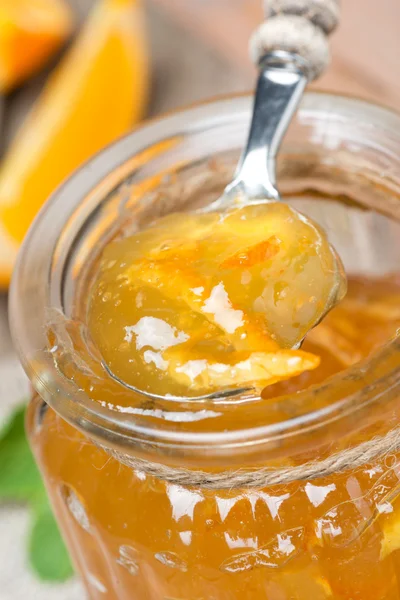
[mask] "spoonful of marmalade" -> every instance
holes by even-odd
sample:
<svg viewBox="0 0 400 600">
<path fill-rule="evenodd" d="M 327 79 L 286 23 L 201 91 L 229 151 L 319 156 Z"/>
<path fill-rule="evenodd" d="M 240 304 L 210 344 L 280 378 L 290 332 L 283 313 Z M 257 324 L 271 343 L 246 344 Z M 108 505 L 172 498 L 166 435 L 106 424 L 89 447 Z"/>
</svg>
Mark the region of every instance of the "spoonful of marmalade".
<svg viewBox="0 0 400 600">
<path fill-rule="evenodd" d="M 282 202 L 269 202 L 232 208 L 222 212 L 178 213 L 165 216 L 135 235 L 114 241 L 105 248 L 91 294 L 88 315 L 89 331 L 109 373 L 129 387 L 156 395 L 199 396 L 211 394 L 218 390 L 254 387 L 259 389 L 319 366 L 319 357 L 298 349 L 305 336 L 346 293 L 346 281 L 340 261 L 321 228 Z"/>
</svg>

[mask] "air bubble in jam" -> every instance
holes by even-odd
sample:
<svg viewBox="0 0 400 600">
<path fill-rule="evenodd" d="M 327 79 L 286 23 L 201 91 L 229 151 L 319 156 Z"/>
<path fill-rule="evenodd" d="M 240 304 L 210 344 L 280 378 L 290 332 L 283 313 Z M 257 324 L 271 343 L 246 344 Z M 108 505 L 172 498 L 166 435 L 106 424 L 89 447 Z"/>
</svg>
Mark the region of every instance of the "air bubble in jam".
<svg viewBox="0 0 400 600">
<path fill-rule="evenodd" d="M 133 576 L 137 576 L 139 573 L 138 554 L 136 550 L 130 546 L 126 545 L 122 545 L 119 549 L 119 556 L 116 562 L 123 567 Z"/>
<path fill-rule="evenodd" d="M 85 531 L 90 532 L 91 529 L 88 515 L 83 503 L 75 491 L 69 486 L 65 485 L 63 488 L 62 493 L 67 506 L 70 512 L 76 521 Z"/>
<path fill-rule="evenodd" d="M 166 566 L 173 569 L 177 569 L 185 573 L 188 569 L 187 563 L 182 559 L 174 552 L 160 552 L 155 554 L 155 558 L 161 563 Z"/>
<path fill-rule="evenodd" d="M 298 527 L 276 535 L 268 544 L 257 550 L 240 554 L 223 562 L 220 568 L 223 571 L 231 573 L 238 573 L 251 570 L 255 568 L 264 567 L 276 569 L 284 566 L 288 561 L 292 559 L 301 552 L 304 546 L 304 527 Z"/>
</svg>

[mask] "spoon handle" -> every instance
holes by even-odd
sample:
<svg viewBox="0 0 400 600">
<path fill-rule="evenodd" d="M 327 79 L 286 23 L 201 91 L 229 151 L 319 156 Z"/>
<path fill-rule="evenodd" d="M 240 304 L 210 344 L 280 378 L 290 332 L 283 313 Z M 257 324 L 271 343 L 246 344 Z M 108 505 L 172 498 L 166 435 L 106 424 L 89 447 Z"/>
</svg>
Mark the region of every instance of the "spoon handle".
<svg viewBox="0 0 400 600">
<path fill-rule="evenodd" d="M 306 66 L 300 58 L 287 52 L 275 52 L 266 56 L 260 63 L 260 71 L 255 96 L 253 114 L 248 141 L 237 168 L 233 182 L 226 188 L 224 199 L 228 201 L 234 196 L 240 201 L 241 196 L 246 198 L 246 203 L 259 201 L 263 199 L 279 200 L 279 195 L 275 183 L 275 161 L 281 142 L 301 99 L 308 80 Z"/>
</svg>

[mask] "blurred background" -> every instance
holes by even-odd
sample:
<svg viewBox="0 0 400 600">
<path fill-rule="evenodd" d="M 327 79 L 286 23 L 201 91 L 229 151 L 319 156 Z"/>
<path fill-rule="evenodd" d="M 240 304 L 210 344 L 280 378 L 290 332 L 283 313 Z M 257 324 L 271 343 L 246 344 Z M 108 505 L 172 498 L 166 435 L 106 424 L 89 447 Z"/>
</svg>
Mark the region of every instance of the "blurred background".
<svg viewBox="0 0 400 600">
<path fill-rule="evenodd" d="M 2 493 L 1 470 L 6 467 L 1 444 L 1 428 L 28 394 L 27 383 L 13 352 L 7 324 L 7 288 L 16 253 L 30 221 L 53 188 L 86 158 L 145 118 L 215 95 L 252 90 L 256 72 L 248 57 L 247 46 L 250 35 L 262 19 L 262 0 L 132 0 L 0 0 L 0 95 L 1 99 L 0 224 L 0 600 L 41 599 L 77 600 L 84 598 L 79 582 L 73 579 L 57 583 L 67 577 L 37 569 L 29 542 L 31 515 L 25 503 L 13 501 L 13 495 Z M 362 97 L 400 110 L 400 1 L 394 0 L 343 0 L 341 26 L 332 39 L 333 60 L 329 71 L 313 87 Z"/>
</svg>

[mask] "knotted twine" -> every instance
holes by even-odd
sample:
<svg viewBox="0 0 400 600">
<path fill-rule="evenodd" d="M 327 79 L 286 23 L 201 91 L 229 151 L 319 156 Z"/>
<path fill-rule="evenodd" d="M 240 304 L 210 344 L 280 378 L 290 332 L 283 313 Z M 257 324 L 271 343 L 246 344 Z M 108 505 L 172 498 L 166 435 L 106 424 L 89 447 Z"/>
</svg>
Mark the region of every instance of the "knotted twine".
<svg viewBox="0 0 400 600">
<path fill-rule="evenodd" d="M 313 480 L 356 469 L 371 464 L 376 459 L 392 455 L 400 450 L 400 427 L 396 427 L 383 436 L 378 436 L 351 448 L 339 452 L 319 461 L 311 461 L 300 465 L 281 468 L 262 467 L 255 469 L 241 469 L 210 472 L 174 467 L 141 459 L 113 449 L 101 446 L 106 452 L 121 463 L 136 471 L 142 472 L 161 480 L 174 484 L 187 487 L 196 487 L 213 490 L 255 488 L 264 488 L 276 485 L 288 484 L 296 481 Z"/>
<path fill-rule="evenodd" d="M 140 471 L 167 482 L 183 486 L 215 490 L 228 489 L 261 488 L 298 481 L 313 480 L 365 466 L 377 459 L 400 451 L 400 426 L 390 431 L 384 436 L 379 436 L 348 449 L 339 452 L 319 461 L 311 461 L 301 465 L 278 468 L 263 467 L 255 469 L 244 469 L 210 472 L 174 467 L 141 459 L 113 449 L 101 446 L 108 454 L 133 470 Z M 309 79 L 312 80 L 320 76 L 329 63 L 329 47 L 327 37 L 337 26 L 339 19 L 339 9 L 338 0 L 265 0 L 265 12 L 268 20 L 257 29 L 250 42 L 250 49 L 253 60 L 257 65 L 267 53 L 283 50 L 300 56 L 307 65 Z"/>
<path fill-rule="evenodd" d="M 300 56 L 305 62 L 308 68 L 308 76 L 311 81 L 320 76 L 329 64 L 330 57 L 329 46 L 327 37 L 336 27 L 339 21 L 339 7 L 338 0 L 265 0 L 265 11 L 267 19 L 255 32 L 250 43 L 250 52 L 253 60 L 257 65 L 266 54 L 276 51 L 285 51 Z"/>
</svg>

